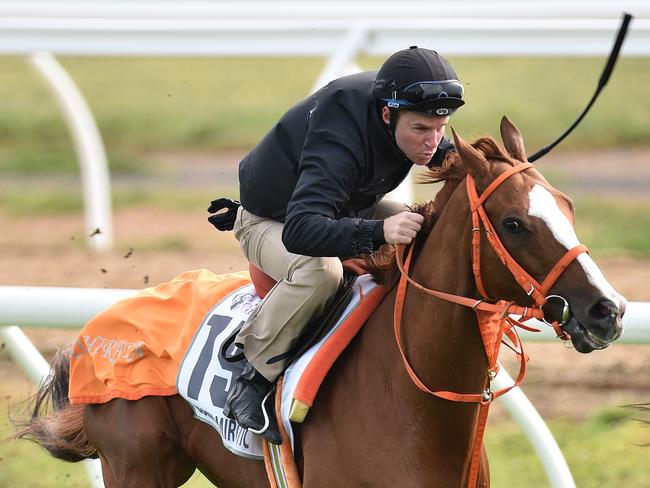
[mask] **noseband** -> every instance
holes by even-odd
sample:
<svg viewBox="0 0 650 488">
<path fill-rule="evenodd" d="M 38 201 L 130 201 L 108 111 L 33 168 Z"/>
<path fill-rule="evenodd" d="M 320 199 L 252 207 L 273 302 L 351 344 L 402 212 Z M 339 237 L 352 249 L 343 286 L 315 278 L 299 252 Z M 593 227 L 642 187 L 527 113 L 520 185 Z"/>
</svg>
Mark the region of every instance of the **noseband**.
<svg viewBox="0 0 650 488">
<path fill-rule="evenodd" d="M 526 326 L 522 322 L 531 318 L 544 319 L 543 305 L 547 302 L 550 289 L 570 264 L 583 252 L 588 252 L 587 246 L 580 244 L 569 250 L 553 267 L 541 284 L 520 266 L 502 244 L 484 208 L 485 201 L 509 177 L 532 167 L 532 163 L 526 162 L 512 167 L 497 177 L 479 197 L 473 178 L 468 173 L 466 183 L 472 220 L 472 266 L 477 288 L 483 298 L 479 300 L 429 289 L 414 281 L 408 274 L 413 248 L 409 248 L 404 264 L 402 256 L 405 246 L 399 245 L 396 250 L 396 261 L 401 274 L 394 311 L 394 331 L 403 362 L 411 379 L 419 389 L 429 394 L 452 401 L 480 403 L 479 416 L 472 449 L 468 487 L 475 486 L 477 480 L 482 440 L 490 402 L 521 383 L 525 375 L 526 356 L 515 327 L 535 331 L 539 330 Z M 412 368 L 405 354 L 401 338 L 401 320 L 407 287 L 409 283 L 420 291 L 447 301 L 472 308 L 476 314 L 488 362 L 488 369 L 485 387 L 483 393 L 460 393 L 439 390 L 434 392 L 424 384 Z M 487 239 L 499 258 L 526 293 L 536 303 L 531 307 L 522 307 L 511 302 L 491 299 L 484 287 L 481 271 L 480 250 L 482 229 L 484 229 Z M 512 346 L 503 342 L 514 351 L 520 362 L 520 372 L 514 384 L 496 392 L 491 391 L 490 384 L 498 372 L 497 356 L 504 334 L 513 342 Z M 552 321 L 552 326 L 560 339 L 567 341 L 571 337 L 561 329 L 568 318 L 568 311 L 565 306 L 560 324 L 557 320 Z M 512 319 L 511 315 L 520 315 L 519 320 Z"/>
</svg>

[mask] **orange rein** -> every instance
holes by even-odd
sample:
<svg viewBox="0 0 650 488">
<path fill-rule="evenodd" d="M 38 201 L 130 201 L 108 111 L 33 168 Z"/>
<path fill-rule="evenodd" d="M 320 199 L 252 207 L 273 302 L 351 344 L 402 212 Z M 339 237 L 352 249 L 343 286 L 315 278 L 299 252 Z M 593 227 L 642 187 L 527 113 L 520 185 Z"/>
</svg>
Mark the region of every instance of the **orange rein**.
<svg viewBox="0 0 650 488">
<path fill-rule="evenodd" d="M 502 244 L 483 206 L 484 202 L 508 177 L 532 167 L 532 163 L 526 162 L 510 168 L 494 180 L 479 197 L 472 177 L 467 175 L 466 183 L 472 219 L 473 270 L 478 290 L 484 298 L 479 300 L 430 289 L 425 287 L 411 279 L 408 273 L 411 262 L 413 247 L 409 249 L 405 263 L 401 262 L 404 245 L 398 245 L 396 251 L 396 261 L 401 274 L 394 311 L 394 330 L 397 343 L 405 367 L 412 381 L 423 392 L 448 400 L 462 402 L 475 402 L 481 404 L 472 448 L 468 486 L 473 487 L 477 484 L 482 441 L 489 406 L 492 401 L 520 384 L 524 380 L 527 359 L 515 328 L 519 327 L 532 331 L 539 331 L 520 323 L 531 318 L 544 319 L 544 313 L 541 307 L 546 303 L 549 290 L 569 265 L 580 254 L 589 250 L 582 243 L 568 251 L 556 264 L 541 285 L 515 261 Z M 401 320 L 407 287 L 409 283 L 420 291 L 444 300 L 471 308 L 476 312 L 488 362 L 486 386 L 482 393 L 459 393 L 441 390 L 435 391 L 427 387 L 414 371 L 405 354 L 401 339 Z M 483 225 L 488 241 L 502 262 L 520 285 L 535 302 L 534 307 L 522 307 L 504 300 L 490 303 L 483 300 L 491 300 L 485 290 L 481 276 L 480 254 L 481 222 Z M 490 391 L 490 383 L 498 371 L 497 359 L 499 347 L 502 342 L 514 351 L 520 362 L 520 371 L 513 385 L 495 392 Z M 552 324 L 559 338 L 566 340 L 571 339 L 555 320 Z M 504 333 L 509 337 L 513 347 L 502 341 Z M 510 318 L 511 314 L 520 315 L 520 321 Z"/>
</svg>

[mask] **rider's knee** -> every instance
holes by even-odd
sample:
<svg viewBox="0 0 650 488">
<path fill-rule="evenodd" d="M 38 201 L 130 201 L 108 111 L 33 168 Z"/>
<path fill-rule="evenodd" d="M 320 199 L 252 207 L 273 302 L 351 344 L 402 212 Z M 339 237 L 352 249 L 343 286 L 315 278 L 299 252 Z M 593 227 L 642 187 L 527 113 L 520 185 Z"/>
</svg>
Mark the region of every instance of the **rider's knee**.
<svg viewBox="0 0 650 488">
<path fill-rule="evenodd" d="M 298 279 L 304 281 L 307 286 L 318 287 L 322 293 L 332 295 L 336 292 L 342 281 L 343 277 L 343 268 L 341 262 L 338 258 L 328 257 L 311 257 L 303 256 L 292 274 L 291 281 Z"/>
</svg>

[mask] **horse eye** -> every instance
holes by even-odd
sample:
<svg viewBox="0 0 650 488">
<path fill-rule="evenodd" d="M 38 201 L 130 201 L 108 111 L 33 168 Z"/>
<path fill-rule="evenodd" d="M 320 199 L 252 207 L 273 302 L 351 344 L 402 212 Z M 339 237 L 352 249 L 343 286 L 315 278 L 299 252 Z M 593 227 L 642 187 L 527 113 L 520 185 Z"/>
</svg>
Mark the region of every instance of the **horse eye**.
<svg viewBox="0 0 650 488">
<path fill-rule="evenodd" d="M 514 218 L 506 218 L 502 223 L 502 224 L 506 231 L 510 232 L 511 233 L 517 233 L 523 230 L 523 226 L 522 226 L 521 222 Z"/>
</svg>

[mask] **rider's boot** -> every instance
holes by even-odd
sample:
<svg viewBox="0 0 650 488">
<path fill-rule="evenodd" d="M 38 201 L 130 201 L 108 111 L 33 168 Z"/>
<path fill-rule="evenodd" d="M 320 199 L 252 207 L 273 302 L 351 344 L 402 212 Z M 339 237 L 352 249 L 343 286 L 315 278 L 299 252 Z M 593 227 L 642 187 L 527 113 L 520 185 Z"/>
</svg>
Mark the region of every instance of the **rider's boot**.
<svg viewBox="0 0 650 488">
<path fill-rule="evenodd" d="M 227 397 L 223 412 L 227 417 L 235 420 L 243 427 L 254 433 L 259 434 L 273 444 L 282 444 L 275 414 L 274 385 L 258 372 L 254 368 L 248 361 L 242 373 L 229 393 Z"/>
</svg>

